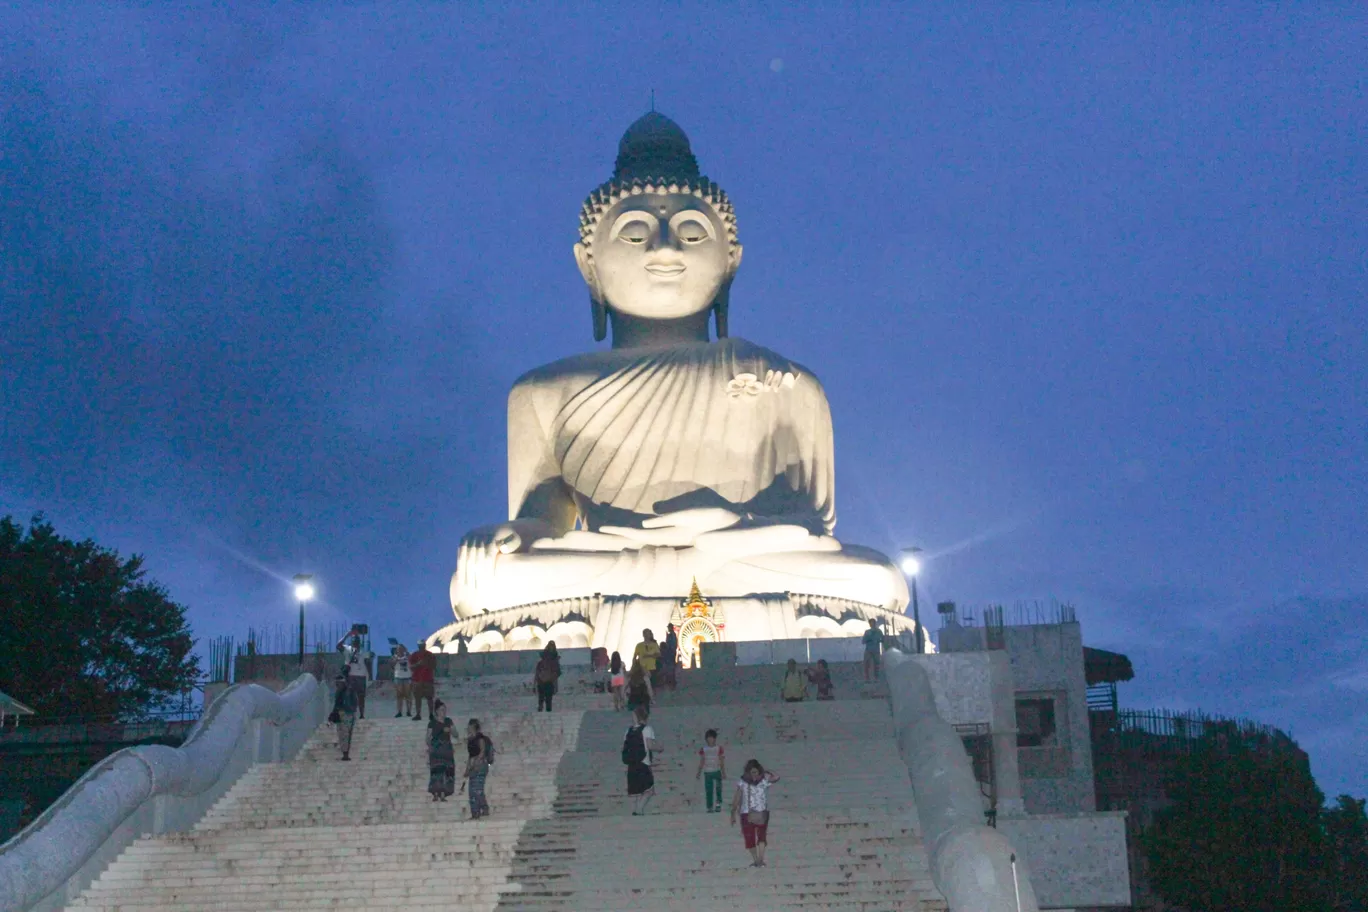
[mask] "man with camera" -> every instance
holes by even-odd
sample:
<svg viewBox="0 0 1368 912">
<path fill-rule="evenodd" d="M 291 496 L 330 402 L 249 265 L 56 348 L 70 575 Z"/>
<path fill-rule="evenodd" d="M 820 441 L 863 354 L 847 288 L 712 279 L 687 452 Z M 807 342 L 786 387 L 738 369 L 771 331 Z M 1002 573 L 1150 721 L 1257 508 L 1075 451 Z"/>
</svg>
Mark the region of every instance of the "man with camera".
<svg viewBox="0 0 1368 912">
<path fill-rule="evenodd" d="M 367 685 L 371 677 L 371 661 L 373 654 L 364 646 L 363 637 L 368 634 L 368 625 L 356 623 L 338 645 L 342 651 L 348 686 L 356 695 L 360 718 L 365 719 L 365 706 Z M 350 643 L 346 642 L 350 637 Z"/>
</svg>

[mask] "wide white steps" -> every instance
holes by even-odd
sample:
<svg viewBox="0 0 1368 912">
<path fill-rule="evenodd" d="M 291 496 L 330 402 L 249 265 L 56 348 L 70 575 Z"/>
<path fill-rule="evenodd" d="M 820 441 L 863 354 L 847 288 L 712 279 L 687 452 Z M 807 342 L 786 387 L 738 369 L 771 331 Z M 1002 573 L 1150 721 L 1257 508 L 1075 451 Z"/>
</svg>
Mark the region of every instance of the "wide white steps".
<svg viewBox="0 0 1368 912">
<path fill-rule="evenodd" d="M 130 847 L 71 908 L 131 912 L 201 909 L 228 912 L 450 909 L 693 912 L 753 910 L 945 910 L 928 871 L 905 769 L 893 743 L 887 705 L 875 700 L 820 704 L 672 704 L 664 694 L 651 721 L 665 752 L 656 761 L 657 794 L 646 817 L 631 816 L 619 754 L 627 714 L 576 711 L 560 705 L 610 708 L 610 697 L 580 692 L 558 701 L 558 712 L 535 714 L 523 680 L 471 680 L 439 688 L 459 731 L 470 716 L 478 716 L 498 749 L 486 790 L 493 816 L 472 822 L 464 794 L 435 804 L 427 793 L 426 724 L 395 717 L 383 692 L 369 696 L 370 717 L 357 722 L 349 762 L 340 762 L 332 726 L 323 726 L 291 762 L 250 769 L 191 831 L 140 840 Z M 738 828 L 723 814 L 704 814 L 696 751 L 706 728 L 718 728 L 728 754 L 727 801 L 744 761 L 753 755 L 784 777 L 773 787 L 768 866 L 752 868 Z"/>
</svg>

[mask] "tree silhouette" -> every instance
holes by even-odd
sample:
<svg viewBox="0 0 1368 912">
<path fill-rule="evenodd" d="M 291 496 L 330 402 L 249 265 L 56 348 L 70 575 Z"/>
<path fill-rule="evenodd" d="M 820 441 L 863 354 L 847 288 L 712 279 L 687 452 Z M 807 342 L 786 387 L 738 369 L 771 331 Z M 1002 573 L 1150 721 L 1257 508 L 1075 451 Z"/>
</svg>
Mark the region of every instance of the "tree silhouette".
<svg viewBox="0 0 1368 912">
<path fill-rule="evenodd" d="M 1328 876 L 1332 891 L 1332 909 L 1336 912 L 1368 912 L 1368 814 L 1365 810 L 1367 802 L 1363 799 L 1355 799 L 1348 795 L 1339 795 L 1335 806 L 1326 809 L 1324 817 L 1328 846 Z"/>
<path fill-rule="evenodd" d="M 40 515 L 33 518 L 27 530 L 8 516 L 0 519 L 0 688 L 44 716 L 112 716 L 127 720 L 166 707 L 190 689 L 199 677 L 198 659 L 189 653 L 194 644 L 185 620 L 185 608 L 170 600 L 164 588 L 145 579 L 140 556 L 125 559 L 89 540 L 78 542 L 61 537 Z"/>
<path fill-rule="evenodd" d="M 1167 794 L 1173 804 L 1155 814 L 1155 822 L 1141 838 L 1149 860 L 1152 886 L 1166 901 L 1191 912 L 1329 912 L 1329 891 L 1323 867 L 1325 843 L 1321 820 L 1323 795 L 1315 785 L 1306 754 L 1284 735 L 1250 731 L 1233 724 L 1215 724 L 1174 764 Z"/>
</svg>

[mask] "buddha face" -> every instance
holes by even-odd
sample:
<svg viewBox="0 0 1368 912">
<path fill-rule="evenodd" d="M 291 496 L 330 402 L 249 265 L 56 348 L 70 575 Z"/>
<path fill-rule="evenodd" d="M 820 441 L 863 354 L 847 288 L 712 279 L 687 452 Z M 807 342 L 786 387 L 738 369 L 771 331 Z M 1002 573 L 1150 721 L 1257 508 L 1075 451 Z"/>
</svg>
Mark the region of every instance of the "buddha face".
<svg viewBox="0 0 1368 912">
<path fill-rule="evenodd" d="M 585 280 L 615 312 L 646 319 L 678 319 L 708 310 L 740 262 L 740 247 L 731 250 L 724 225 L 709 203 L 689 194 L 648 194 L 630 197 L 619 202 L 600 221 L 594 237 L 592 259 L 583 244 L 575 245 L 575 255 Z"/>
</svg>

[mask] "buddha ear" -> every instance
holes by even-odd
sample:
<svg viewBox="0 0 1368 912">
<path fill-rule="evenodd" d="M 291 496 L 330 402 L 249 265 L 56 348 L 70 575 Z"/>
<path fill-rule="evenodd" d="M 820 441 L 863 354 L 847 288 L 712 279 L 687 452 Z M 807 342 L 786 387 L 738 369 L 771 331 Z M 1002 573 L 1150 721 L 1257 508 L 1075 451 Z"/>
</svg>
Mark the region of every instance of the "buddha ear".
<svg viewBox="0 0 1368 912">
<path fill-rule="evenodd" d="M 598 287 L 596 273 L 588 250 L 583 243 L 576 243 L 573 249 L 576 262 L 589 290 L 594 337 L 594 341 L 601 341 L 607 337 L 607 309 Z"/>
<path fill-rule="evenodd" d="M 574 243 L 573 248 L 573 253 L 578 267 L 585 282 L 593 290 L 596 285 L 596 280 L 592 260 L 587 247 L 582 243 Z"/>
</svg>

